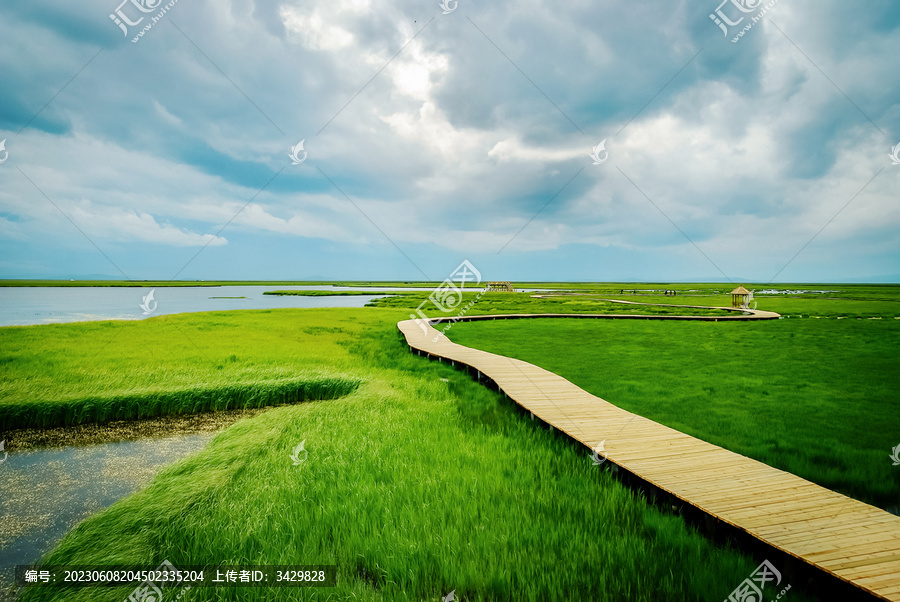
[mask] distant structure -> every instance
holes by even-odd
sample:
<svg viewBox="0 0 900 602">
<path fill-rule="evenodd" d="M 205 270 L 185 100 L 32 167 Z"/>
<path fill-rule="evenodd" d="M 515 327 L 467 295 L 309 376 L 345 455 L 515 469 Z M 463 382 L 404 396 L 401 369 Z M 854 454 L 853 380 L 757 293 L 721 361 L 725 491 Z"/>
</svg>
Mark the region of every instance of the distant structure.
<svg viewBox="0 0 900 602">
<path fill-rule="evenodd" d="M 620 294 L 630 293 L 636 295 L 640 294 L 642 295 L 663 292 L 665 296 L 676 296 L 678 291 L 677 290 L 661 289 L 620 289 Z"/>
<path fill-rule="evenodd" d="M 732 299 L 732 307 L 737 308 L 748 308 L 751 297 L 751 293 L 742 286 L 740 286 L 730 292 Z"/>
<path fill-rule="evenodd" d="M 487 282 L 486 285 L 485 290 L 489 292 L 515 292 L 515 290 L 511 283 L 507 281 L 508 282 L 492 281 L 494 282 Z"/>
</svg>

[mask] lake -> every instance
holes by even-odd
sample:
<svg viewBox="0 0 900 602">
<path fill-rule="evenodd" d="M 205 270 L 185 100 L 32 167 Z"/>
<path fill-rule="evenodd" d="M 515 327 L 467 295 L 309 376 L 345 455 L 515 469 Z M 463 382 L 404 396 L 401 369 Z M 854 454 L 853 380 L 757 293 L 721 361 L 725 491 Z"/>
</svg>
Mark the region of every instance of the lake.
<svg viewBox="0 0 900 602">
<path fill-rule="evenodd" d="M 151 287 L 0 287 L 0 326 L 24 325 L 103 320 L 136 320 L 159 315 L 223 310 L 327 307 L 362 307 L 373 299 L 383 295 L 322 296 L 314 297 L 263 295 L 265 291 L 288 290 L 368 291 L 381 292 L 428 289 L 337 287 L 322 285 L 298 286 L 245 286 Z M 146 316 L 141 306 L 144 298 L 152 289 L 154 299 L 146 306 L 154 311 Z"/>
</svg>

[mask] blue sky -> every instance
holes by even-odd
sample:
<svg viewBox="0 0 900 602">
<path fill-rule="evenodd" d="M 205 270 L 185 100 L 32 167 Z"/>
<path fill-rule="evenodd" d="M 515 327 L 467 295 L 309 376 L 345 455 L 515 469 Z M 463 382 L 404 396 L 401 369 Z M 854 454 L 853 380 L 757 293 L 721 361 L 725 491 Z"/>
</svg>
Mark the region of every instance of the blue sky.
<svg viewBox="0 0 900 602">
<path fill-rule="evenodd" d="M 293 2 L 177 0 L 139 39 L 134 36 L 168 5 L 158 0 L 90 0 L 4 2 L 0 24 L 0 139 L 6 139 L 0 167 L 0 277 L 37 278 L 97 276 L 137 279 L 444 279 L 465 259 L 490 280 L 676 281 L 699 280 L 770 282 L 900 281 L 900 168 L 889 156 L 900 140 L 900 3 L 876 0 L 860 6 L 831 0 L 605 1 L 446 2 L 447 15 L 437 1 L 332 0 Z M 303 139 L 305 160 L 295 166 L 288 154 Z M 110 14 L 138 24 L 120 30 Z"/>
</svg>

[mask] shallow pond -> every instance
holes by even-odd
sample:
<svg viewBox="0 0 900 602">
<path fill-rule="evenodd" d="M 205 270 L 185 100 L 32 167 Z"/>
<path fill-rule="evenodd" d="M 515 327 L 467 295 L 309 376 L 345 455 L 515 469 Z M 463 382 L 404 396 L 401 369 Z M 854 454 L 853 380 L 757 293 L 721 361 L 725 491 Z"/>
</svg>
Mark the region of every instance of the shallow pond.
<svg viewBox="0 0 900 602">
<path fill-rule="evenodd" d="M 172 434 L 163 437 L 50 448 L 25 449 L 11 452 L 0 465 L 0 601 L 5 598 L 13 581 L 14 565 L 34 563 L 83 519 L 148 484 L 160 469 L 204 447 L 215 432 Z"/>
</svg>

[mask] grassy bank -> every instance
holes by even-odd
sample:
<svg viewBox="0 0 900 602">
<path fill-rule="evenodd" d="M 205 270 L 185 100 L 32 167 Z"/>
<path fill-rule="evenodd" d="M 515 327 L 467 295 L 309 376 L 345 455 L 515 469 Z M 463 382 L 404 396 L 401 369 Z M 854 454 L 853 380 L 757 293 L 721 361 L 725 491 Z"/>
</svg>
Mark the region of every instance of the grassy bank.
<svg viewBox="0 0 900 602">
<path fill-rule="evenodd" d="M 228 384 L 217 383 L 169 391 L 162 391 L 149 388 L 130 394 L 115 394 L 101 393 L 62 401 L 52 400 L 28 400 L 19 403 L 9 402 L 4 404 L 0 418 L 0 433 L 6 430 L 36 427 L 42 428 L 122 420 L 144 419 L 162 416 L 247 408 L 256 408 L 314 400 L 333 399 L 347 394 L 358 386 L 359 380 L 342 376 L 325 376 L 313 373 L 296 378 L 275 379 L 256 383 Z"/>
<path fill-rule="evenodd" d="M 394 291 L 390 292 L 373 290 L 374 291 L 355 291 L 337 290 L 333 291 L 327 290 L 275 290 L 263 292 L 264 295 L 287 296 L 310 296 L 314 297 L 323 296 L 327 297 L 334 296 L 360 296 L 383 295 L 403 295 L 408 293 Z"/>
<path fill-rule="evenodd" d="M 463 293 L 461 301 L 455 306 L 461 308 L 472 302 L 476 302 L 468 313 L 472 315 L 511 313 L 583 313 L 645 315 L 701 315 L 718 316 L 735 315 L 730 311 L 718 309 L 671 307 L 630 303 L 614 303 L 597 295 L 580 294 L 576 295 L 567 294 L 536 296 L 532 293 L 517 293 L 502 292 L 480 293 L 472 291 Z M 423 312 L 430 318 L 451 318 L 457 315 L 455 311 L 443 312 L 428 300 L 429 293 L 411 292 L 398 296 L 391 296 L 373 300 L 368 306 L 386 308 L 402 308 L 407 310 L 406 318 L 424 301 Z M 641 303 L 653 303 L 672 304 L 681 302 L 675 298 L 662 296 L 662 300 L 635 299 Z M 719 298 L 715 300 L 721 305 L 724 300 Z"/>
<path fill-rule="evenodd" d="M 554 372 L 618 406 L 697 437 L 865 501 L 896 510 L 900 500 L 900 475 L 887 456 L 900 439 L 900 405 L 896 392 L 900 384 L 900 362 L 896 353 L 900 339 L 900 322 L 890 319 L 879 320 L 793 319 L 746 323 L 657 323 L 637 321 L 534 320 L 455 324 L 449 336 L 455 342 L 531 362 Z M 825 308 L 816 311 L 841 313 L 840 307 Z"/>
<path fill-rule="evenodd" d="M 361 378 L 360 386 L 341 399 L 285 406 L 239 422 L 218 435 L 205 450 L 163 471 L 149 487 L 85 521 L 46 558 L 47 562 L 73 564 L 157 564 L 166 558 L 176 565 L 237 564 L 338 564 L 337 589 L 192 589 L 181 600 L 437 600 L 455 588 L 457 600 L 693 600 L 724 599 L 759 563 L 732 550 L 715 547 L 675 516 L 663 514 L 589 462 L 585 453 L 525 417 L 502 398 L 446 366 L 410 354 L 393 325 L 405 311 L 331 309 L 199 314 L 162 317 L 138 323 L 105 324 L 110 338 L 98 340 L 91 324 L 42 327 L 3 369 L 11 369 L 48 346 L 80 351 L 81 359 L 57 356 L 53 370 L 83 371 L 84 381 L 115 371 L 116 361 L 138 369 L 149 358 L 184 382 L 190 373 L 213 375 L 224 370 L 242 371 L 225 363 L 266 366 L 274 372 L 325 367 Z M 27 591 L 24 600 L 123 600 L 133 588 Z M 49 385 L 60 396 L 87 390 L 85 382 L 74 378 Z M 294 465 L 289 453 L 302 440 L 309 455 L 301 465 Z M 112 391 L 124 384 L 112 379 L 98 381 Z M 155 372 L 138 373 L 138 382 L 149 380 Z M 792 600 L 806 599 L 792 589 Z"/>
<path fill-rule="evenodd" d="M 730 292 L 735 286 L 722 284 L 586 283 L 515 283 L 520 288 L 558 289 L 551 293 L 489 293 L 483 296 L 470 313 L 535 313 L 550 312 L 573 313 L 624 313 L 704 315 L 726 315 L 714 310 L 682 309 L 611 304 L 604 300 L 613 299 L 650 304 L 671 304 L 727 307 L 731 305 Z M 900 318 L 900 285 L 874 285 L 808 284 L 784 285 L 746 284 L 747 289 L 756 291 L 754 300 L 758 308 L 777 312 L 792 318 Z M 380 307 L 415 307 L 427 298 L 428 294 L 410 293 L 407 297 L 378 299 L 371 304 Z M 425 311 L 431 317 L 439 317 L 440 312 L 426 302 Z M 465 292 L 465 302 L 476 299 L 477 292 Z M 676 295 L 664 295 L 665 290 L 676 291 Z M 531 298 L 539 294 L 544 298 Z"/>
<path fill-rule="evenodd" d="M 344 395 L 359 384 L 359 377 L 344 370 L 349 356 L 339 344 L 317 341 L 315 350 L 308 345 L 316 333 L 339 333 L 354 323 L 319 311 L 314 318 L 298 319 L 297 314 L 282 314 L 275 329 L 268 312 L 249 312 L 240 320 L 219 311 L 200 315 L 168 315 L 137 322 L 105 322 L 0 328 L 0 365 L 5 376 L 0 384 L 0 430 L 34 426 L 50 426 L 289 403 L 310 399 L 326 399 Z"/>
</svg>

